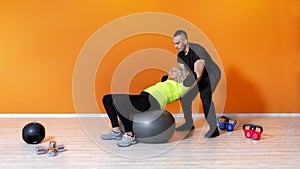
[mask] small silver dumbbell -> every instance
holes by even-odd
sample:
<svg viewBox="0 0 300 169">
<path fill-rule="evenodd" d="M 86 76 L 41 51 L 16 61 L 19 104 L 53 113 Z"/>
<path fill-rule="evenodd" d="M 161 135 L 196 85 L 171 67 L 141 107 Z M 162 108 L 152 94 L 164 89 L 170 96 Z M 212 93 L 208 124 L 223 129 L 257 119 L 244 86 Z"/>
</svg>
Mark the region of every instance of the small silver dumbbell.
<svg viewBox="0 0 300 169">
<path fill-rule="evenodd" d="M 57 145 L 55 148 L 58 153 L 63 152 L 65 151 L 64 146 L 65 145 Z"/>
<path fill-rule="evenodd" d="M 56 141 L 50 141 L 49 144 L 49 148 L 56 148 Z"/>
<path fill-rule="evenodd" d="M 49 148 L 48 152 L 48 156 L 51 157 L 53 157 L 57 155 L 57 153 L 56 149 L 51 147 L 52 148 Z"/>
<path fill-rule="evenodd" d="M 56 149 L 57 152 L 64 152 L 65 151 L 64 146 L 65 145 L 58 145 L 57 146 L 56 141 L 50 141 L 49 146 L 49 148 L 53 148 Z"/>
<path fill-rule="evenodd" d="M 37 147 L 36 148 L 36 154 L 39 155 L 40 155 L 48 153 L 48 149 L 44 147 L 40 146 L 39 146 Z"/>
</svg>

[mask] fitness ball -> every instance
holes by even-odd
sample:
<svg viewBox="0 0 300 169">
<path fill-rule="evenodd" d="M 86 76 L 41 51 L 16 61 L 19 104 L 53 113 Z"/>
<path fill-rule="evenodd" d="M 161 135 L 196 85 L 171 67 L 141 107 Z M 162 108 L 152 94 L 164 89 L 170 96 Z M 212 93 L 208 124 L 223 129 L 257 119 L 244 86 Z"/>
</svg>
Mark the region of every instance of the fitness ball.
<svg viewBox="0 0 300 169">
<path fill-rule="evenodd" d="M 133 119 L 133 131 L 138 141 L 146 143 L 161 143 L 166 142 L 171 138 L 175 131 L 175 122 L 174 118 L 171 113 L 165 110 L 157 110 L 153 111 L 147 111 L 142 113 L 134 114 Z"/>
<path fill-rule="evenodd" d="M 30 123 L 26 125 L 25 125 L 22 131 L 22 137 L 25 142 L 29 144 L 37 144 L 41 142 L 44 139 L 45 135 L 45 130 L 44 126 L 39 123 L 38 123 L 32 122 L 34 123 Z"/>
</svg>

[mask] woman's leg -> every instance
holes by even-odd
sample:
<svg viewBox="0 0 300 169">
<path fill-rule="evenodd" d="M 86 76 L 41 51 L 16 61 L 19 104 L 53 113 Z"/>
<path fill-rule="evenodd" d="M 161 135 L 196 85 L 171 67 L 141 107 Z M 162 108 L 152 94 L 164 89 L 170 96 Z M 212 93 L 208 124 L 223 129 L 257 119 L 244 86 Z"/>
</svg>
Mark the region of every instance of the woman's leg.
<svg viewBox="0 0 300 169">
<path fill-rule="evenodd" d="M 133 132 L 132 131 L 132 126 L 133 122 L 132 121 L 134 112 L 135 113 L 144 112 L 144 111 L 156 109 L 160 109 L 160 106 L 158 102 L 150 95 L 146 93 L 143 92 L 139 95 L 130 95 L 124 96 L 126 95 L 119 96 L 114 99 L 114 107 L 118 114 L 124 126 L 126 132 L 123 136 L 120 142 L 117 143 L 118 146 L 123 147 L 127 147 L 131 145 L 136 143 L 135 137 Z"/>
<path fill-rule="evenodd" d="M 114 98 L 113 104 L 114 108 L 118 114 L 124 126 L 125 130 L 125 132 L 132 132 L 132 124 L 133 114 L 147 111 L 160 109 L 160 106 L 158 102 L 150 95 L 146 93 L 143 92 L 139 95 L 118 95 L 120 96 Z"/>
<path fill-rule="evenodd" d="M 122 133 L 120 132 L 119 123 L 118 114 L 115 110 L 113 106 L 113 99 L 118 96 L 120 96 L 123 94 L 108 94 L 103 97 L 102 102 L 108 115 L 111 122 L 112 127 L 112 131 L 106 134 L 102 134 L 101 137 L 104 140 L 121 140 L 122 138 Z"/>
<path fill-rule="evenodd" d="M 104 96 L 102 100 L 103 105 L 109 118 L 111 122 L 112 127 L 115 132 L 120 132 L 118 117 L 118 113 L 116 111 L 113 106 L 113 99 L 116 97 L 123 95 L 124 94 L 108 94 Z"/>
</svg>

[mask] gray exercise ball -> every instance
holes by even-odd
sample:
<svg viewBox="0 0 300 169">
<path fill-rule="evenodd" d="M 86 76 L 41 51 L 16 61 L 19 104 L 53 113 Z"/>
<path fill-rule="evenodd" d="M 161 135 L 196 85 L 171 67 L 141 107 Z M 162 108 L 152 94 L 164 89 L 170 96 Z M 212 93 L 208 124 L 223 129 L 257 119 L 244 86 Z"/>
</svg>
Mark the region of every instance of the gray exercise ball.
<svg viewBox="0 0 300 169">
<path fill-rule="evenodd" d="M 141 113 L 135 114 L 133 117 L 133 131 L 138 141 L 146 143 L 160 143 L 167 142 L 173 135 L 175 131 L 175 120 L 171 113 L 165 110 L 155 110 L 153 111 L 148 111 Z"/>
</svg>

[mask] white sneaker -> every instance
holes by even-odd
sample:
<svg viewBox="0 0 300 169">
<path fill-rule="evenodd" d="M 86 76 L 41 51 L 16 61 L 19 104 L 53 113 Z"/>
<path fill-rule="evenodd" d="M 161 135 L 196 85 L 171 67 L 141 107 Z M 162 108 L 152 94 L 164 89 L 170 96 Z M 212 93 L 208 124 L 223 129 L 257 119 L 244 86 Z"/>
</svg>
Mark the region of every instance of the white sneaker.
<svg viewBox="0 0 300 169">
<path fill-rule="evenodd" d="M 126 133 L 125 133 L 122 138 L 121 141 L 120 141 L 116 144 L 121 147 L 127 147 L 129 146 L 137 143 L 136 139 L 135 141 L 135 136 L 130 136 Z"/>
<path fill-rule="evenodd" d="M 100 137 L 104 140 L 121 140 L 122 138 L 122 133 L 120 132 L 115 132 L 112 130 L 107 134 L 100 135 L 102 136 Z"/>
</svg>

